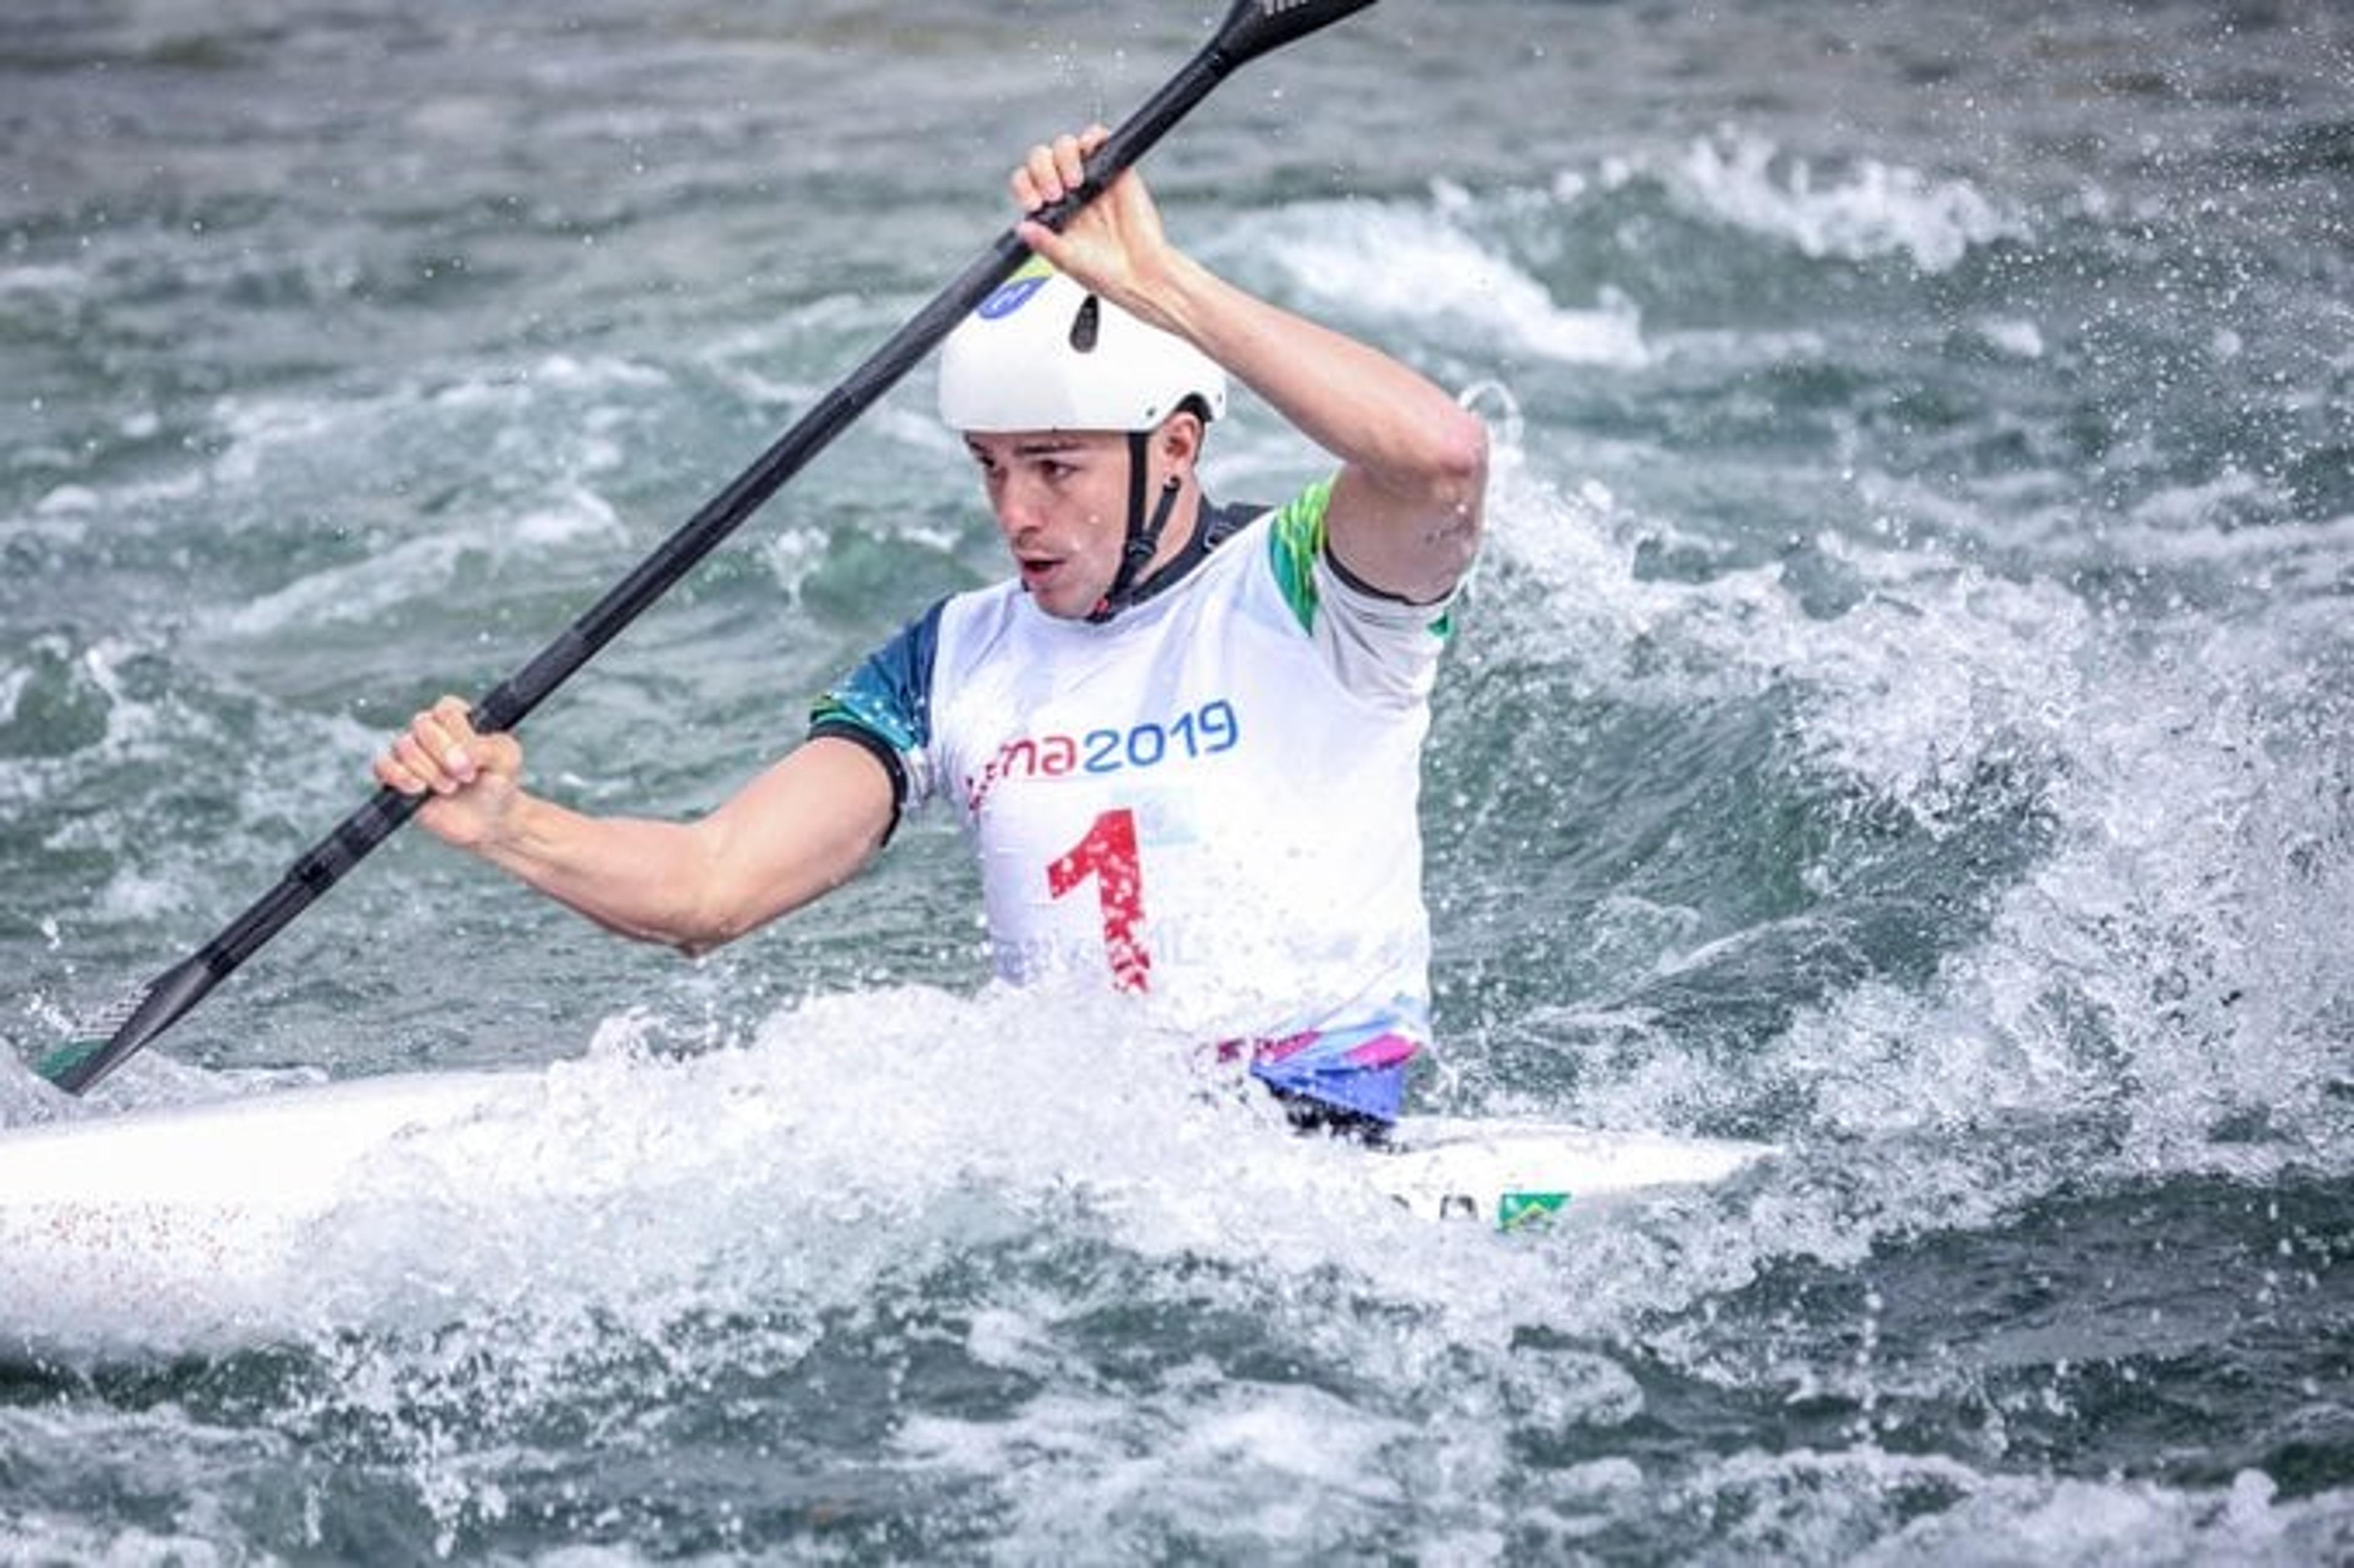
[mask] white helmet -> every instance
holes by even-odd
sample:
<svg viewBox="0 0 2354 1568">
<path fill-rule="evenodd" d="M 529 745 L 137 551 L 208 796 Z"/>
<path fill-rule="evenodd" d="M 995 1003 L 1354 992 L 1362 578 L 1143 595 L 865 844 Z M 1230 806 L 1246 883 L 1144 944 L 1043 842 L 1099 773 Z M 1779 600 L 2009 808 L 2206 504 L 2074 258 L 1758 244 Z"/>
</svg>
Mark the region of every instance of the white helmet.
<svg viewBox="0 0 2354 1568">
<path fill-rule="evenodd" d="M 1197 399 L 1210 419 L 1221 416 L 1226 406 L 1226 377 L 1216 364 L 1184 340 L 1146 323 L 1034 257 L 954 329 L 943 344 L 938 379 L 938 410 L 944 422 L 958 431 L 997 433 L 1055 429 L 1138 432 L 1155 429 L 1189 398 Z"/>
</svg>

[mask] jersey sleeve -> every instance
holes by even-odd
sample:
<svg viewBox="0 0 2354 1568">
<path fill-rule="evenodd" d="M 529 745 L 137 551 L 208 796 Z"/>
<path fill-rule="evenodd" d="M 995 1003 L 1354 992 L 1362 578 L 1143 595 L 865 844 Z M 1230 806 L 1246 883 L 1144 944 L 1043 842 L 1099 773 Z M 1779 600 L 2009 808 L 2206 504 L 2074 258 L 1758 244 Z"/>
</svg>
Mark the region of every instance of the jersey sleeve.
<svg viewBox="0 0 2354 1568">
<path fill-rule="evenodd" d="M 1341 684 L 1355 694 L 1385 705 L 1407 705 L 1426 699 L 1434 682 L 1437 662 L 1451 636 L 1455 591 L 1430 604 L 1412 604 L 1359 583 L 1334 559 L 1329 547 L 1327 518 L 1332 486 L 1328 479 L 1312 484 L 1276 513 L 1270 533 L 1271 566 L 1285 600 L 1305 632 L 1316 641 Z"/>
<path fill-rule="evenodd" d="M 895 814 L 921 804 L 930 796 L 931 685 L 943 600 L 912 621 L 822 695 L 811 708 L 809 736 L 833 736 L 863 746 L 882 763 L 893 782 Z"/>
</svg>

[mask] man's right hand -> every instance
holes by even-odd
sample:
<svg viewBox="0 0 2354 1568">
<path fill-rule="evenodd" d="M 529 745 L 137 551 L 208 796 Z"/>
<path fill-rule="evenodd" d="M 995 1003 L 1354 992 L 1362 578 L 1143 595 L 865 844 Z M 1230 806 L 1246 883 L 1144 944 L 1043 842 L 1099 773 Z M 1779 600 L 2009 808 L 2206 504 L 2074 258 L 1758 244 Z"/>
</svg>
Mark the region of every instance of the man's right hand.
<svg viewBox="0 0 2354 1568">
<path fill-rule="evenodd" d="M 479 850 L 497 840 L 507 816 L 521 797 L 522 747 L 510 734 L 478 734 L 471 724 L 469 704 L 453 695 L 444 695 L 430 710 L 419 714 L 373 765 L 376 780 L 408 796 L 429 795 L 415 820 L 441 840 L 463 849 Z"/>
</svg>

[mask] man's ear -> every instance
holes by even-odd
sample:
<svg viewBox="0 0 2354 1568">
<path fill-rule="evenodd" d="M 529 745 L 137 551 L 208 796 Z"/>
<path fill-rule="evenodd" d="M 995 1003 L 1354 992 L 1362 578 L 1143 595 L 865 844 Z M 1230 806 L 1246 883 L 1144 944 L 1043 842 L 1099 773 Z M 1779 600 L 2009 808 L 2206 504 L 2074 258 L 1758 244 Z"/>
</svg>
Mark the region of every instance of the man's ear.
<svg viewBox="0 0 2354 1568">
<path fill-rule="evenodd" d="M 1189 409 L 1182 409 L 1162 422 L 1156 436 L 1161 456 L 1172 467 L 1190 474 L 1199 460 L 1206 430 L 1200 418 Z"/>
</svg>

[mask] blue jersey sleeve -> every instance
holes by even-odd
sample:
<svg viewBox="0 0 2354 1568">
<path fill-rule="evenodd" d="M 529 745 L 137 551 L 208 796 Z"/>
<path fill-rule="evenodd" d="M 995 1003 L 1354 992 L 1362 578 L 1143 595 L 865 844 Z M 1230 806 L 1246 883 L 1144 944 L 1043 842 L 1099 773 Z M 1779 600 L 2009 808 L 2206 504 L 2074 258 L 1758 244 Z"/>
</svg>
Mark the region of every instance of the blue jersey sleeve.
<svg viewBox="0 0 2354 1568">
<path fill-rule="evenodd" d="M 912 621 L 820 697 L 810 712 L 810 736 L 832 735 L 860 744 L 875 754 L 891 775 L 896 810 L 928 795 L 928 769 L 924 763 L 930 740 L 931 684 L 943 600 Z"/>
</svg>

